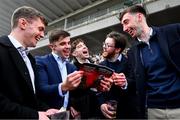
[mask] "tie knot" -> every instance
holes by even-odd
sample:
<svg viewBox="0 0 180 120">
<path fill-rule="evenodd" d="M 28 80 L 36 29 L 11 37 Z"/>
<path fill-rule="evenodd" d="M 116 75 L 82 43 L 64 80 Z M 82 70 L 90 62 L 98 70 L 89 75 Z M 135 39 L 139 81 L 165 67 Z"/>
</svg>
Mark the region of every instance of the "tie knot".
<svg viewBox="0 0 180 120">
<path fill-rule="evenodd" d="M 28 53 L 28 49 L 27 49 L 23 47 L 19 47 L 18 49 L 22 56 L 24 56 L 24 54 L 27 55 Z"/>
</svg>

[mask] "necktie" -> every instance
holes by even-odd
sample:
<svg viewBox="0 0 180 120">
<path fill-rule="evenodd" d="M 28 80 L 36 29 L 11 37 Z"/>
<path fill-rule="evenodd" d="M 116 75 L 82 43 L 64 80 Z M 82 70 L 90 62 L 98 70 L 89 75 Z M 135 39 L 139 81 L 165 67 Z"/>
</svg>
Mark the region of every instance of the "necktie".
<svg viewBox="0 0 180 120">
<path fill-rule="evenodd" d="M 28 51 L 27 53 L 27 49 L 23 48 L 24 47 L 19 47 L 18 49 L 20 54 L 21 54 L 22 57 L 28 69 L 31 80 L 32 85 L 34 93 L 35 93 L 35 89 L 34 78 L 35 78 L 33 69 L 30 61 L 27 55 Z"/>
</svg>

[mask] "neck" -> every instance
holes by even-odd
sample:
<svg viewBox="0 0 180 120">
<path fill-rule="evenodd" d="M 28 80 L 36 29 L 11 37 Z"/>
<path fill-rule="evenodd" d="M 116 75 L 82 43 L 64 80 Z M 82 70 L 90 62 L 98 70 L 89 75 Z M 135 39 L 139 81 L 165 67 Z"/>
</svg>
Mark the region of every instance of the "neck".
<svg viewBox="0 0 180 120">
<path fill-rule="evenodd" d="M 114 62 L 118 59 L 119 55 L 120 54 L 115 54 L 114 56 L 108 59 L 110 62 Z"/>
<path fill-rule="evenodd" d="M 149 42 L 148 41 L 150 37 L 150 27 L 146 25 L 143 27 L 142 28 L 142 32 L 138 38 L 145 42 Z"/>
<path fill-rule="evenodd" d="M 10 34 L 13 38 L 14 38 L 19 42 L 20 42 L 23 47 L 27 48 L 23 41 L 23 40 L 21 32 L 16 29 L 13 29 Z"/>
<path fill-rule="evenodd" d="M 79 63 L 87 63 L 88 61 L 88 59 L 84 59 L 78 58 L 76 56 L 76 60 L 77 59 Z"/>
</svg>

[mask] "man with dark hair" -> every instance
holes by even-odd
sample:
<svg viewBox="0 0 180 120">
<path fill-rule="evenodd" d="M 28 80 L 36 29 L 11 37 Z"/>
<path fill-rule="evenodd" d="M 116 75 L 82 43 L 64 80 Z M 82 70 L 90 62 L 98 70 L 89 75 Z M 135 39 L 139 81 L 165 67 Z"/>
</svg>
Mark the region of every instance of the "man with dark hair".
<svg viewBox="0 0 180 120">
<path fill-rule="evenodd" d="M 99 95 L 100 107 L 102 112 L 106 119 L 107 118 L 113 118 L 113 115 L 109 107 L 108 101 L 110 100 L 114 100 L 118 101 L 117 111 L 116 116 L 117 119 L 126 119 L 137 118 L 138 114 L 137 113 L 136 106 L 134 103 L 134 99 L 135 93 L 129 89 L 127 89 L 127 83 L 126 79 L 128 68 L 127 59 L 122 53 L 126 46 L 127 41 L 127 37 L 123 34 L 116 32 L 112 31 L 114 32 L 109 33 L 106 38 L 103 44 L 103 56 L 105 60 L 99 64 L 109 67 L 114 70 L 113 79 L 114 82 L 109 92 L 106 92 Z"/>
<path fill-rule="evenodd" d="M 56 29 L 51 32 L 51 33 L 49 37 L 49 43 L 50 41 L 49 47 L 50 47 L 52 51 L 53 52 L 49 54 L 44 56 L 37 56 L 36 58 L 38 74 L 37 85 L 38 91 L 37 89 L 37 94 L 51 107 L 57 108 L 61 108 L 61 110 L 65 110 L 68 108 L 69 102 L 69 91 L 74 89 L 80 84 L 83 73 L 82 71 L 76 71 L 76 67 L 69 62 L 68 59 L 70 55 L 71 49 L 70 39 L 70 35 L 67 31 Z"/>
<path fill-rule="evenodd" d="M 71 92 L 72 94 L 72 106 L 81 113 L 81 118 L 83 119 L 94 118 L 94 119 L 99 117 L 99 113 L 97 97 L 96 94 L 97 94 L 97 90 L 90 88 L 84 89 L 80 87 L 77 88 L 77 89 Z M 79 38 L 75 40 L 74 40 L 71 45 L 72 47 L 72 54 L 73 58 L 72 61 L 76 66 L 79 70 L 80 64 L 87 63 L 92 63 L 92 60 L 90 58 L 89 51 L 83 39 Z M 108 91 L 109 89 L 110 88 L 106 86 L 110 86 L 111 83 L 107 81 L 109 80 L 106 78 L 107 79 L 103 81 L 105 82 L 101 82 L 102 88 L 104 88 L 104 91 Z M 83 85 L 83 82 L 82 83 Z"/>
<path fill-rule="evenodd" d="M 0 37 L 0 77 L 1 75 L 0 82 L 1 82 L 0 87 L 0 119 L 36 119 L 45 120 L 49 118 L 47 116 L 58 111 L 54 109 L 51 109 L 46 112 L 43 112 L 49 108 L 42 104 L 37 98 L 36 93 L 35 82 L 37 78 L 35 68 L 35 61 L 31 54 L 26 54 L 26 49 L 29 47 L 35 47 L 37 42 L 44 36 L 45 26 L 48 24 L 42 14 L 32 7 L 23 6 L 18 8 L 14 12 L 12 16 L 11 23 L 12 28 L 11 32 L 8 36 L 4 36 Z"/>
<path fill-rule="evenodd" d="M 138 97 L 140 107 L 143 114 L 142 118 L 147 116 L 145 116 L 147 110 L 148 119 L 180 119 L 180 103 L 179 105 L 180 97 L 180 57 L 179 53 L 180 47 L 180 24 L 172 24 L 160 27 L 152 27 L 148 26 L 146 19 L 146 13 L 144 8 L 140 5 L 136 5 L 126 9 L 120 16 L 120 21 L 123 26 L 123 30 L 131 35 L 135 40 L 135 44 L 131 48 L 128 53 L 128 59 L 130 67 L 131 79 L 136 81 L 136 92 Z"/>
<path fill-rule="evenodd" d="M 85 44 L 84 40 L 79 38 L 75 40 L 74 40 L 71 45 L 72 46 L 72 50 L 71 48 L 73 59 L 72 60 L 74 64 L 78 67 L 77 63 L 89 63 L 93 62 L 90 58 L 89 51 L 86 45 Z"/>
</svg>

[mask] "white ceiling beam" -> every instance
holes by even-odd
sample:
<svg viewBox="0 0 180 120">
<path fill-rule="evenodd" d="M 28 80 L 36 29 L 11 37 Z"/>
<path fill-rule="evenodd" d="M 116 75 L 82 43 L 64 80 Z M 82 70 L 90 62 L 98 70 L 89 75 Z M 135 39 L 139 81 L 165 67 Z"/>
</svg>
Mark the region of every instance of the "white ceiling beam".
<svg viewBox="0 0 180 120">
<path fill-rule="evenodd" d="M 60 1 L 65 5 L 65 7 L 71 11 L 71 12 L 75 11 L 63 0 Z"/>
<path fill-rule="evenodd" d="M 52 25 L 58 22 L 68 18 L 75 15 L 85 11 L 93 7 L 108 1 L 110 0 L 102 0 L 100 1 L 94 2 L 94 3 L 83 8 L 75 11 L 75 12 L 69 14 L 60 18 L 53 21 L 48 24 L 48 25 Z"/>
<path fill-rule="evenodd" d="M 79 0 L 74 0 L 74 1 L 80 9 L 81 8 L 84 7 L 77 1 Z"/>
<path fill-rule="evenodd" d="M 92 4 L 92 1 L 88 0 L 87 0 L 89 4 Z"/>
<path fill-rule="evenodd" d="M 52 18 L 52 17 L 57 18 L 59 17 L 55 14 L 54 15 L 54 11 L 53 13 L 52 11 L 48 9 L 37 1 L 31 0 L 26 0 L 27 2 L 28 3 L 35 7 L 37 9 L 45 15 L 46 15 L 47 19 L 50 21 L 54 20 Z M 50 16 L 51 16 L 51 17 L 50 18 Z"/>
<path fill-rule="evenodd" d="M 51 0 L 51 3 L 57 8 L 59 8 L 56 10 L 59 12 L 64 16 L 65 15 L 67 14 L 61 9 L 63 8 L 59 7 L 58 7 L 57 2 L 56 4 L 53 0 Z"/>
<path fill-rule="evenodd" d="M 46 0 L 47 1 L 43 0 L 38 0 L 36 1 L 41 2 L 39 3 L 46 7 L 51 11 L 55 11 L 53 12 L 57 17 L 55 18 L 59 18 L 58 13 L 59 11 L 62 15 L 66 15 L 65 14 L 63 11 L 59 10 L 61 8 L 58 8 L 55 4 L 54 5 L 52 1 Z"/>
</svg>

